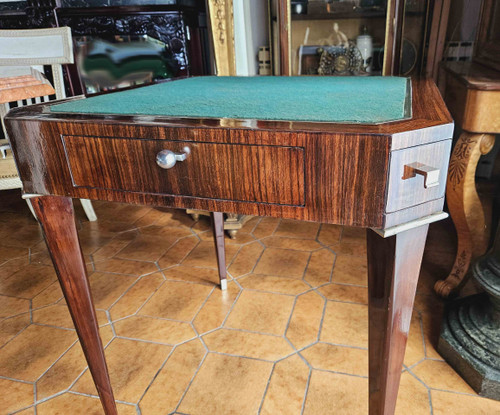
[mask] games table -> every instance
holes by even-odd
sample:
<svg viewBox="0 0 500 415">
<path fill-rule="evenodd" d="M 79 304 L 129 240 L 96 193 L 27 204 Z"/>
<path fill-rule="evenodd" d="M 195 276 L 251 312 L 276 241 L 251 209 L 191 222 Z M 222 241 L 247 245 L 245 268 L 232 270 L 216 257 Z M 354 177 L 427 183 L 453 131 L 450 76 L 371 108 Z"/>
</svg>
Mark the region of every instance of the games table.
<svg viewBox="0 0 500 415">
<path fill-rule="evenodd" d="M 420 267 L 429 223 L 447 217 L 442 211 L 453 127 L 452 120 L 433 81 L 390 77 L 266 77 L 248 78 L 226 77 L 201 77 L 181 80 L 84 99 L 80 97 L 16 109 L 8 114 L 6 121 L 26 199 L 30 198 L 40 223 L 84 352 L 106 415 L 117 413 L 76 228 L 71 198 L 83 198 L 168 207 L 207 210 L 212 212 L 221 287 L 225 287 L 224 243 L 221 211 L 362 227 L 367 228 L 369 309 L 369 411 L 371 415 L 394 414 L 402 365 Z"/>
</svg>

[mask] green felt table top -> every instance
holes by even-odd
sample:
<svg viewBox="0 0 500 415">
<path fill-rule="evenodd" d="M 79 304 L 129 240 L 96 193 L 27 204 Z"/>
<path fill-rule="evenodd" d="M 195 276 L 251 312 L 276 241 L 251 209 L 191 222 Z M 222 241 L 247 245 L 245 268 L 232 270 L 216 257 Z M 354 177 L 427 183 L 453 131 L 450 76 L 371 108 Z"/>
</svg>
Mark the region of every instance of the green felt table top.
<svg viewBox="0 0 500 415">
<path fill-rule="evenodd" d="M 317 76 L 287 77 L 270 76 L 254 77 L 218 77 L 209 76 L 190 78 L 107 94 L 51 106 L 51 112 L 96 114 L 145 115 L 156 115 L 176 117 L 218 118 L 355 123 L 379 123 L 407 118 L 405 108 L 408 98 L 408 79 L 397 77 L 324 77 Z"/>
</svg>

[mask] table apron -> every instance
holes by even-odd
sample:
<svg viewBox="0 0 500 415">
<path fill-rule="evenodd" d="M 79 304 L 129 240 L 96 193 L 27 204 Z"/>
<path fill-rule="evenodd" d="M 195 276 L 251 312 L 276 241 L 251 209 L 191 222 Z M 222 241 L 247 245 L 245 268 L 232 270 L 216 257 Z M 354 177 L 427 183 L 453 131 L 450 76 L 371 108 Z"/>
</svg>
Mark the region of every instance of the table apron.
<svg viewBox="0 0 500 415">
<path fill-rule="evenodd" d="M 445 185 L 433 190 L 425 189 L 419 177 L 402 180 L 398 156 L 404 162 L 430 161 L 443 170 L 449 156 L 448 140 L 391 152 L 391 136 L 382 134 L 345 134 L 232 129 L 226 128 L 182 128 L 140 125 L 108 124 L 13 119 L 8 123 L 16 136 L 14 145 L 24 193 L 65 196 L 169 207 L 229 212 L 383 229 L 441 211 Z M 158 152 L 166 150 L 181 154 L 187 146 L 190 154 L 167 170 L 155 163 Z"/>
</svg>

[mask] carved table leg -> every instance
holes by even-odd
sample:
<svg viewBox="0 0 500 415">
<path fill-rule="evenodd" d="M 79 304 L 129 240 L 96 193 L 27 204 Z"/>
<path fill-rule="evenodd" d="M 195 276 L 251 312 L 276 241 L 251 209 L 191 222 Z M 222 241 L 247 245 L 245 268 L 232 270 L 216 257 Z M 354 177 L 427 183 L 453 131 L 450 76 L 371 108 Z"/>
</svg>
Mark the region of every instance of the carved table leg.
<svg viewBox="0 0 500 415">
<path fill-rule="evenodd" d="M 424 225 L 417 228 L 403 232 L 391 237 L 383 238 L 373 231 L 367 230 L 369 305 L 369 415 L 393 415 L 395 410 L 402 367 L 420 268 L 428 229 L 428 225 Z"/>
<path fill-rule="evenodd" d="M 224 229 L 224 220 L 223 213 L 219 212 L 211 212 L 211 219 L 214 237 L 218 267 L 221 290 L 227 290 L 227 278 L 226 269 L 225 252 Z"/>
<path fill-rule="evenodd" d="M 451 272 L 446 279 L 437 281 L 434 288 L 437 294 L 445 298 L 462 285 L 472 259 L 476 258 L 485 253 L 489 236 L 489 217 L 485 216 L 483 208 L 475 187 L 475 173 L 480 156 L 488 153 L 493 148 L 495 136 L 490 134 L 473 134 L 464 132 L 455 145 L 450 162 L 448 174 L 446 196 L 448 207 L 456 229 L 458 238 L 457 255 Z"/>
<path fill-rule="evenodd" d="M 71 198 L 48 196 L 32 197 L 31 202 L 44 233 L 45 239 L 55 268 L 84 353 L 106 415 L 118 415 L 111 386 L 103 348 L 99 332 L 98 325 L 87 276 L 86 268 L 79 242 L 75 222 L 73 207 Z"/>
</svg>

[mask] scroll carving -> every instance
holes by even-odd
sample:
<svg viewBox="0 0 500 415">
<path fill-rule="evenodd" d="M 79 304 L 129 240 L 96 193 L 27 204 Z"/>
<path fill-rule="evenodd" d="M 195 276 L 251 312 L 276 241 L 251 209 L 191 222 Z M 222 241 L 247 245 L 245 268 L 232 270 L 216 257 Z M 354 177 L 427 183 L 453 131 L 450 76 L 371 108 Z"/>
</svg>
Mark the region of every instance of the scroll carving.
<svg viewBox="0 0 500 415">
<path fill-rule="evenodd" d="M 457 185 L 463 181 L 464 176 L 466 172 L 468 160 L 470 157 L 471 148 L 474 143 L 473 139 L 469 137 L 463 137 L 456 145 L 454 150 L 452 159 L 450 161 L 449 167 L 448 178 L 449 182 L 453 187 L 455 189 Z"/>
</svg>

